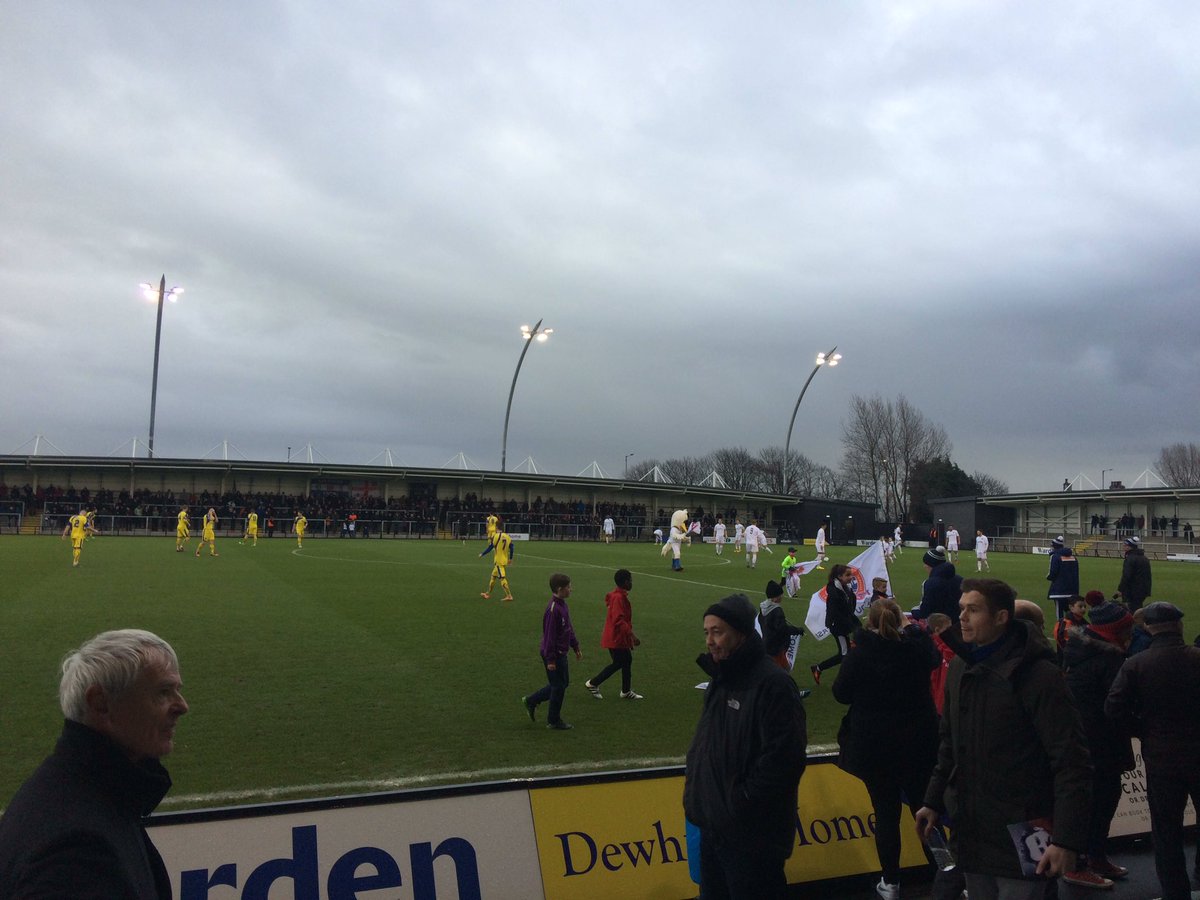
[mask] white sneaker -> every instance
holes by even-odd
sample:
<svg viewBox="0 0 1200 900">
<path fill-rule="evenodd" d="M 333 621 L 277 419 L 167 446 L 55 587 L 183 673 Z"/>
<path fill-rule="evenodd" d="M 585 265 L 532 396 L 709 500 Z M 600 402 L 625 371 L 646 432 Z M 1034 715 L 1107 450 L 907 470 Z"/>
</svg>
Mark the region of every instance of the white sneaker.
<svg viewBox="0 0 1200 900">
<path fill-rule="evenodd" d="M 641 700 L 645 698 L 641 695 L 631 690 L 628 692 L 621 692 L 620 695 L 621 699 L 634 700 Z"/>
<path fill-rule="evenodd" d="M 585 687 L 592 695 L 595 699 L 603 699 L 599 686 L 593 686 L 590 681 L 585 681 Z"/>
<path fill-rule="evenodd" d="M 888 884 L 881 878 L 875 889 L 879 897 L 883 900 L 899 900 L 900 892 L 898 884 Z"/>
</svg>

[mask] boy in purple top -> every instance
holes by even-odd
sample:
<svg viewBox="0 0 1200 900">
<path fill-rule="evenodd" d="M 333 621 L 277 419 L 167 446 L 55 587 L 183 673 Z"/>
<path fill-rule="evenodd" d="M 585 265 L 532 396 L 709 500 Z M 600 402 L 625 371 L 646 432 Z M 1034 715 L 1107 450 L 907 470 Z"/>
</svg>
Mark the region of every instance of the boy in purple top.
<svg viewBox="0 0 1200 900">
<path fill-rule="evenodd" d="M 549 699 L 548 728 L 554 730 L 567 730 L 574 727 L 560 718 L 560 711 L 569 681 L 568 650 L 573 649 L 578 660 L 582 660 L 582 652 L 573 629 L 566 601 L 572 592 L 570 576 L 556 572 L 550 577 L 549 584 L 552 595 L 543 617 L 543 633 L 540 652 L 547 675 L 548 684 L 532 694 L 522 697 L 522 703 L 531 721 L 535 721 L 535 709 L 541 703 Z"/>
</svg>

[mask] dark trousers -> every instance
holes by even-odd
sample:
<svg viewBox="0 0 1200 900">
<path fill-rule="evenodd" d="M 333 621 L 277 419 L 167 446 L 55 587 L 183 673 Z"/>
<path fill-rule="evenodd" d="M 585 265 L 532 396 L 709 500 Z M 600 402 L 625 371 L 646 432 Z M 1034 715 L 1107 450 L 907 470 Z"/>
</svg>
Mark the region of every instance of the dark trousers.
<svg viewBox="0 0 1200 900">
<path fill-rule="evenodd" d="M 622 677 L 622 693 L 629 693 L 631 689 L 632 652 L 628 649 L 609 649 L 612 662 L 589 681 L 594 686 L 598 686 L 617 671 L 621 671 Z"/>
<path fill-rule="evenodd" d="M 1162 890 L 1162 900 L 1191 900 L 1191 890 L 1183 843 L 1183 818 L 1188 794 L 1200 808 L 1200 772 L 1195 771 L 1184 777 L 1147 771 L 1147 788 L 1156 870 Z M 1200 858 L 1195 862 L 1200 869 Z"/>
<path fill-rule="evenodd" d="M 547 717 L 548 724 L 554 724 L 560 721 L 560 712 L 569 682 L 568 656 L 564 654 L 554 659 L 549 660 L 543 659 L 543 663 L 546 669 L 548 683 L 533 694 L 528 697 L 529 704 L 535 707 L 541 703 L 548 700 L 550 705 Z M 547 667 L 551 662 L 557 667 L 553 671 Z"/>
<path fill-rule="evenodd" d="M 1112 819 L 1119 804 L 1122 793 L 1122 771 L 1117 764 L 1099 760 L 1095 765 L 1092 782 L 1092 804 L 1089 817 L 1087 851 L 1088 859 L 1097 863 L 1107 858 L 1108 842 L 1108 835 Z"/>
<path fill-rule="evenodd" d="M 848 653 L 850 640 L 848 636 L 833 635 L 837 648 L 837 653 L 824 660 L 817 664 L 817 668 L 823 671 L 838 665 L 841 663 L 843 657 Z"/>
<path fill-rule="evenodd" d="M 787 884 L 784 872 L 785 858 L 749 852 L 744 845 L 734 848 L 716 841 L 707 829 L 701 829 L 701 885 L 700 900 L 784 900 L 787 893 Z"/>
<path fill-rule="evenodd" d="M 906 802 L 913 814 L 922 806 L 922 801 L 929 779 L 930 769 L 921 772 L 899 771 L 872 774 L 863 779 L 869 795 L 875 815 L 875 843 L 884 881 L 889 884 L 899 884 L 901 840 L 900 823 L 902 802 Z"/>
</svg>

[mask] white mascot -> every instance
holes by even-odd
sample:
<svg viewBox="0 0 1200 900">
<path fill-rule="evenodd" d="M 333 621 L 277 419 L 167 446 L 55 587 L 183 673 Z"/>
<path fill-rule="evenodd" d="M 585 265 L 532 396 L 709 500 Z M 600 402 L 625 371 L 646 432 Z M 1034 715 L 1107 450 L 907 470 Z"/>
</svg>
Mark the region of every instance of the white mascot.
<svg viewBox="0 0 1200 900">
<path fill-rule="evenodd" d="M 681 547 L 684 542 L 690 543 L 690 538 L 687 527 L 688 519 L 688 512 L 685 508 L 674 512 L 671 517 L 671 523 L 669 535 L 663 545 L 661 555 L 666 556 L 669 550 L 673 555 L 672 569 L 676 571 L 682 571 L 681 554 Z"/>
</svg>

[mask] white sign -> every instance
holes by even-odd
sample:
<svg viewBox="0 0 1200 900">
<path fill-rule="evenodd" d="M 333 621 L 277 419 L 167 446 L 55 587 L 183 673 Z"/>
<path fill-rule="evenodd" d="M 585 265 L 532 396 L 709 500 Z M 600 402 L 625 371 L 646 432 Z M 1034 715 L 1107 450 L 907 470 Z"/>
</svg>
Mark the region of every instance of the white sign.
<svg viewBox="0 0 1200 900">
<path fill-rule="evenodd" d="M 166 865 L 179 900 L 349 900 L 375 898 L 394 900 L 479 900 L 483 898 L 541 898 L 543 892 L 528 792 L 524 790 L 352 806 L 286 814 L 158 824 L 151 820 L 150 834 Z"/>
</svg>

